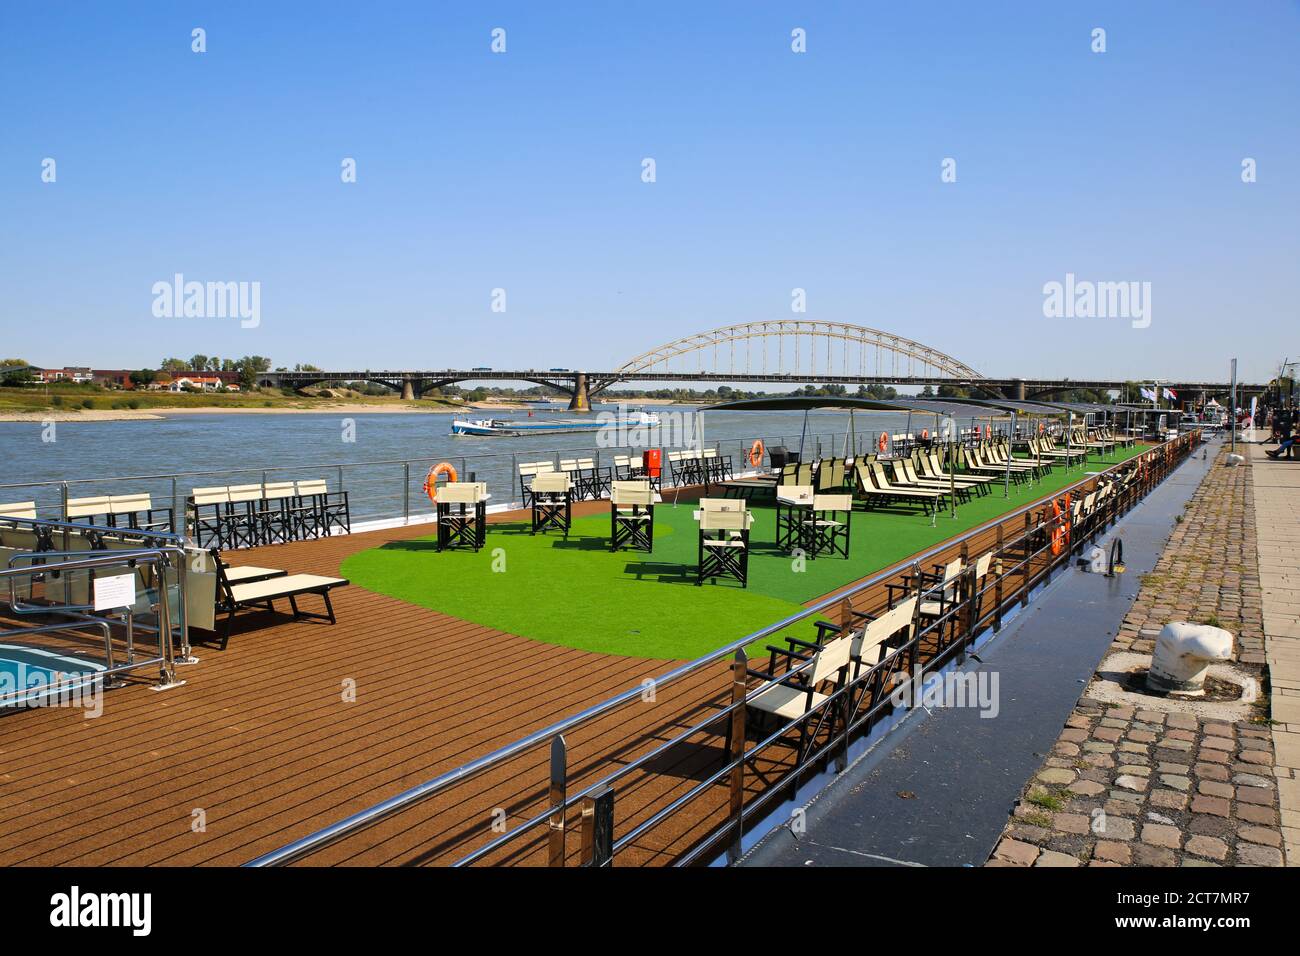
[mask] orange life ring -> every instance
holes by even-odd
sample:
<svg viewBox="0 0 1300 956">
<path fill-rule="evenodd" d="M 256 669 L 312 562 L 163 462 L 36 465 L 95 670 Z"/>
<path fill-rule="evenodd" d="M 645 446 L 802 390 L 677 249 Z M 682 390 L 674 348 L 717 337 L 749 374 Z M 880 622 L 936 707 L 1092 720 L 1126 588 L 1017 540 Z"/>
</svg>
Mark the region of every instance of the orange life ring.
<svg viewBox="0 0 1300 956">
<path fill-rule="evenodd" d="M 1045 431 L 1045 425 L 1041 420 L 1038 424 L 1038 431 L 1041 436 Z"/>
<path fill-rule="evenodd" d="M 1069 527 L 1067 521 L 1062 520 L 1062 509 L 1056 498 L 1052 500 L 1053 516 L 1056 523 L 1051 535 L 1051 550 L 1054 556 L 1058 556 L 1063 552 Z M 1065 500 L 1066 510 L 1071 506 L 1068 493 Z"/>
<path fill-rule="evenodd" d="M 454 482 L 458 480 L 457 472 L 449 462 L 440 462 L 432 467 L 427 474 L 423 486 L 423 490 L 431 502 L 436 502 L 437 479 L 439 475 L 446 474 L 450 482 Z"/>
<path fill-rule="evenodd" d="M 763 459 L 765 448 L 761 439 L 756 439 L 753 443 L 749 452 L 748 457 L 749 463 L 754 467 L 759 467 Z"/>
<path fill-rule="evenodd" d="M 928 429 L 923 429 L 922 434 L 922 441 L 929 441 L 929 434 Z"/>
<path fill-rule="evenodd" d="M 879 434 L 878 443 L 878 450 L 882 453 L 887 449 L 889 435 L 885 432 Z"/>
</svg>

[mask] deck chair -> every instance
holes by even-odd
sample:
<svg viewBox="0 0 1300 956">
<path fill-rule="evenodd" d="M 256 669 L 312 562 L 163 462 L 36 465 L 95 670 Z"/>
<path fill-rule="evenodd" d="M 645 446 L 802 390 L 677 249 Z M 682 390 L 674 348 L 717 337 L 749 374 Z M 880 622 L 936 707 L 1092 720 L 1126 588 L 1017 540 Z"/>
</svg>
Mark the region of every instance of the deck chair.
<svg viewBox="0 0 1300 956">
<path fill-rule="evenodd" d="M 531 501 L 532 534 L 543 533 L 550 528 L 560 530 L 567 538 L 571 525 L 571 509 L 573 490 L 573 482 L 565 472 L 548 471 L 536 474 L 529 488 Z"/>
<path fill-rule="evenodd" d="M 921 504 L 928 515 L 937 496 L 929 492 L 919 492 L 915 497 L 902 492 L 883 490 L 877 486 L 872 469 L 878 462 L 855 462 L 854 474 L 856 486 L 853 495 L 863 500 L 867 508 L 877 504 L 886 505 L 902 501 L 910 501 Z"/>
<path fill-rule="evenodd" d="M 852 508 L 853 500 L 850 494 L 815 494 L 811 510 L 800 515 L 803 531 L 801 538 L 805 542 L 807 555 L 814 560 L 819 554 L 840 555 L 848 559 L 850 549 Z"/>
<path fill-rule="evenodd" d="M 877 488 L 899 500 L 921 501 L 926 503 L 927 513 L 944 507 L 944 500 L 949 497 L 949 492 L 945 489 L 918 488 L 909 486 L 896 486 L 888 479 L 882 462 L 878 460 L 870 463 L 870 472 Z"/>
<path fill-rule="evenodd" d="M 654 491 L 647 479 L 636 480 L 617 480 L 612 483 L 610 495 L 611 509 L 611 532 L 610 551 L 614 552 L 625 546 L 634 550 L 653 551 L 654 513 Z"/>
<path fill-rule="evenodd" d="M 236 548 L 255 547 L 264 543 L 261 514 L 263 489 L 261 484 L 232 485 L 228 488 L 229 502 L 226 509 L 225 520 L 226 542 L 223 547 Z"/>
<path fill-rule="evenodd" d="M 336 529 L 345 534 L 350 533 L 350 506 L 349 491 L 341 489 L 330 492 L 324 478 L 295 482 L 296 500 L 292 507 L 297 512 L 303 535 L 312 537 L 331 536 Z M 310 523 L 314 519 L 316 526 L 315 532 L 309 534 Z"/>
<path fill-rule="evenodd" d="M 107 495 L 68 499 L 65 514 L 68 521 L 82 523 L 107 525 L 108 514 L 111 508 L 111 498 Z"/>
<path fill-rule="evenodd" d="M 485 482 L 449 482 L 438 489 L 436 497 L 437 550 L 441 552 L 458 546 L 467 546 L 476 552 L 485 544 L 487 487 Z"/>
<path fill-rule="evenodd" d="M 749 538 L 752 516 L 747 510 L 713 510 L 702 505 L 699 515 L 699 530 L 696 585 L 702 584 L 707 578 L 732 577 L 739 581 L 743 589 L 747 584 Z M 705 499 L 724 503 L 729 506 L 744 504 L 731 499 Z"/>
<path fill-rule="evenodd" d="M 3 518 L 37 520 L 35 501 L 22 502 L 0 503 L 0 525 L 7 524 L 13 527 L 13 522 L 4 522 Z"/>
<path fill-rule="evenodd" d="M 989 485 L 996 481 L 995 477 L 967 472 L 959 474 L 954 472 L 951 476 L 943 467 L 936 452 L 930 450 L 920 456 L 926 476 L 934 480 L 947 480 L 954 479 L 959 482 L 966 482 L 974 487 L 981 488 L 987 493 Z"/>
<path fill-rule="evenodd" d="M 918 452 L 909 466 L 914 474 L 930 483 L 950 483 L 955 486 L 982 495 L 989 494 L 989 486 L 993 481 L 992 477 L 965 475 L 959 477 L 945 473 L 937 466 L 937 456 L 932 452 Z"/>
<path fill-rule="evenodd" d="M 195 487 L 187 501 L 187 521 L 189 530 L 195 541 L 203 548 L 214 544 L 220 549 L 228 546 L 228 536 L 226 532 L 226 513 L 229 503 L 229 490 L 225 486 Z"/>
<path fill-rule="evenodd" d="M 530 507 L 532 502 L 532 482 L 538 475 L 554 473 L 556 469 L 552 461 L 522 462 L 518 466 L 518 472 L 522 502 L 525 507 Z"/>
<path fill-rule="evenodd" d="M 820 493 L 839 493 L 845 489 L 846 477 L 846 464 L 844 459 L 834 458 L 830 459 L 823 459 L 817 466 L 814 487 Z"/>
<path fill-rule="evenodd" d="M 760 727 L 773 719 L 790 723 L 799 722 L 799 735 L 796 751 L 796 766 L 804 761 L 820 733 L 829 726 L 830 734 L 834 732 L 837 711 L 842 711 L 842 706 L 827 706 L 830 695 L 844 687 L 849 673 L 854 640 L 852 636 L 844 636 L 818 648 L 805 658 L 796 652 L 788 653 L 787 676 L 746 702 L 746 708 L 756 714 Z M 748 674 L 766 682 L 776 679 L 776 674 L 749 669 Z M 730 752 L 731 721 L 727 720 L 727 752 Z M 788 672 L 804 664 L 808 665 L 794 675 Z M 815 723 L 809 716 L 814 710 L 818 711 Z"/>
<path fill-rule="evenodd" d="M 324 620 L 335 625 L 336 619 L 330 596 L 330 590 L 350 584 L 349 580 L 309 574 L 290 574 L 240 583 L 230 583 L 223 570 L 218 567 L 217 574 L 221 597 L 218 602 L 219 611 L 226 615 L 220 645 L 222 650 L 226 649 L 235 615 L 242 610 L 262 608 L 275 612 L 275 600 L 287 600 L 295 620 Z M 303 611 L 298 604 L 298 598 L 307 594 L 319 595 L 324 603 L 325 613 L 311 613 Z"/>
<path fill-rule="evenodd" d="M 894 485 L 901 487 L 910 487 L 948 492 L 956 494 L 959 502 L 970 501 L 970 486 L 962 482 L 954 480 L 947 482 L 937 479 L 922 478 L 916 474 L 910 458 L 899 458 L 889 462 L 893 470 Z"/>
<path fill-rule="evenodd" d="M 1028 477 L 1023 470 L 1013 466 L 1009 469 L 1003 465 L 998 465 L 984 460 L 978 448 L 964 448 L 958 450 L 958 459 L 966 470 L 983 475 L 988 475 L 1006 478 L 1009 474 L 1010 479 L 1018 483 L 1027 481 Z"/>
<path fill-rule="evenodd" d="M 1003 441 L 990 444 L 990 450 L 993 463 L 1003 463 L 1009 461 L 1013 467 L 1020 467 L 1031 471 L 1038 476 L 1042 476 L 1050 472 L 1056 463 L 1050 458 L 1040 460 L 1035 457 L 1024 457 L 1013 454 L 1010 445 Z"/>
</svg>

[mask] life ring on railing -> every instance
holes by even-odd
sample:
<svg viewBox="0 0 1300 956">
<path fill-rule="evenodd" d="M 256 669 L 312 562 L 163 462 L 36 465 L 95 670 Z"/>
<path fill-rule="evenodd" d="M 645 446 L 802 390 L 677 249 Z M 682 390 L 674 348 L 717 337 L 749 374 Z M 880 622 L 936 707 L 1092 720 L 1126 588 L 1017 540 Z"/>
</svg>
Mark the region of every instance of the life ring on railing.
<svg viewBox="0 0 1300 956">
<path fill-rule="evenodd" d="M 752 467 L 759 467 L 763 459 L 765 448 L 761 439 L 755 439 L 748 454 L 748 460 Z"/>
<path fill-rule="evenodd" d="M 1052 503 L 1055 525 L 1051 537 L 1051 550 L 1054 556 L 1059 556 L 1064 549 L 1069 528 L 1068 521 L 1062 519 L 1063 512 L 1058 500 L 1054 498 Z M 1065 499 L 1065 506 L 1067 510 L 1071 507 L 1068 493 Z"/>
<path fill-rule="evenodd" d="M 878 448 L 881 453 L 885 452 L 888 445 L 889 437 L 887 433 L 882 431 L 879 436 L 878 441 Z"/>
<path fill-rule="evenodd" d="M 431 502 L 436 502 L 437 478 L 443 474 L 448 475 L 449 481 L 454 482 L 458 480 L 457 472 L 449 462 L 441 462 L 431 467 L 427 474 L 423 486 L 423 490 Z"/>
<path fill-rule="evenodd" d="M 1038 432 L 1041 436 L 1045 431 L 1045 425 L 1041 420 L 1038 424 Z"/>
<path fill-rule="evenodd" d="M 922 441 L 929 441 L 929 434 L 928 429 L 923 429 L 922 434 Z"/>
</svg>

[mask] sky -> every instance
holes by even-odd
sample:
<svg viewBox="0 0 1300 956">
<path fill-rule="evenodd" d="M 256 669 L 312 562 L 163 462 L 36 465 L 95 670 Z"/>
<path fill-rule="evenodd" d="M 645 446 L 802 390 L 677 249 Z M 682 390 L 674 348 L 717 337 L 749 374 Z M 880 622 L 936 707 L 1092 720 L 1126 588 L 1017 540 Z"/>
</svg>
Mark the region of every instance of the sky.
<svg viewBox="0 0 1300 956">
<path fill-rule="evenodd" d="M 3 3 L 0 18 L 0 354 L 45 366 L 154 367 L 166 356 L 254 354 L 331 369 L 476 367 L 608 369 L 669 340 L 733 323 L 790 317 L 860 324 L 917 339 L 991 376 L 1226 380 L 1229 358 L 1239 357 L 1242 380 L 1263 382 L 1300 353 L 1300 4 L 1294 1 L 1093 3 L 426 3 Z M 1124 316 L 1046 316 L 1044 287 L 1075 281 L 1136 283 L 1150 290 L 1146 323 Z M 219 315 L 160 317 L 156 282 L 257 282 L 257 322 Z M 806 313 L 792 314 L 792 289 L 805 289 Z M 205 30 L 206 52 L 192 50 L 194 28 Z M 493 52 L 493 30 L 505 30 L 505 53 Z M 794 29 L 805 31 L 806 53 L 792 50 Z M 355 160 L 356 182 L 342 181 L 346 159 Z M 1255 182 L 1243 182 L 1243 160 L 1254 160 Z"/>
</svg>

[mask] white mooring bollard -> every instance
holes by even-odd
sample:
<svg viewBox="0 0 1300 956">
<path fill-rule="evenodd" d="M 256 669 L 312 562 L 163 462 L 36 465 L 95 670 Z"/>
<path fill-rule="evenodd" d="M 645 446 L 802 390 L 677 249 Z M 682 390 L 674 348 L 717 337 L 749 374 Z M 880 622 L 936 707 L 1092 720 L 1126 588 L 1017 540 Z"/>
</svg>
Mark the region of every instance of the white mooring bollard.
<svg viewBox="0 0 1300 956">
<path fill-rule="evenodd" d="M 1170 622 L 1165 625 L 1157 640 L 1146 684 L 1152 690 L 1165 693 L 1172 692 L 1195 695 L 1203 693 L 1206 671 L 1211 663 L 1231 660 L 1233 648 L 1233 634 L 1219 627 L 1183 622 Z"/>
</svg>

